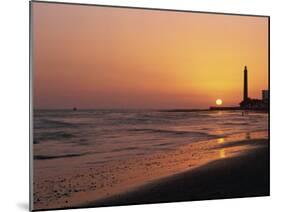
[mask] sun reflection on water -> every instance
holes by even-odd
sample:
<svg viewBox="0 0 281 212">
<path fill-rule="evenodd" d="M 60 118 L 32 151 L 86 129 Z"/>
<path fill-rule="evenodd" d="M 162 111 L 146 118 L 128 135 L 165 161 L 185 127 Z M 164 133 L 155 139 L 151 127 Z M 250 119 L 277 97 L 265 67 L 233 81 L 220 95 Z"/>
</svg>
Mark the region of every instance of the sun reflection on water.
<svg viewBox="0 0 281 212">
<path fill-rule="evenodd" d="M 225 153 L 225 149 L 223 148 L 224 149 L 220 149 L 219 152 L 219 157 L 221 158 L 225 158 L 226 157 Z"/>
<path fill-rule="evenodd" d="M 220 148 L 222 149 L 219 149 L 219 158 L 225 158 L 226 157 L 225 153 L 225 149 L 224 148 Z M 217 141 L 218 144 L 222 144 L 226 141 L 225 140 L 222 136 L 222 138 L 218 138 Z"/>
<path fill-rule="evenodd" d="M 220 144 L 224 143 L 224 138 L 218 138 L 217 141 L 218 144 Z"/>
</svg>

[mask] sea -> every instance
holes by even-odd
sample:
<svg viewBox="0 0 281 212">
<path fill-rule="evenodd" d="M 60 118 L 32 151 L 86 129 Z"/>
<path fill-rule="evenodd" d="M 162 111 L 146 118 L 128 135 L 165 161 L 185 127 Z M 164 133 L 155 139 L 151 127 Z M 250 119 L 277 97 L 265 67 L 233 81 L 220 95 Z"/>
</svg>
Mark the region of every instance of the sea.
<svg viewBox="0 0 281 212">
<path fill-rule="evenodd" d="M 94 163 L 105 163 L 108 161 L 133 157 L 137 155 L 143 155 L 172 150 L 184 145 L 211 139 L 222 138 L 226 138 L 235 134 L 243 133 L 250 134 L 254 132 L 264 131 L 268 131 L 268 114 L 260 112 L 251 112 L 244 114 L 240 111 L 187 111 L 183 112 L 175 111 L 147 110 L 39 110 L 35 110 L 33 121 L 33 152 L 34 160 L 49 161 L 49 160 L 62 159 L 67 162 L 69 158 L 78 160 L 85 155 L 94 155 Z"/>
</svg>

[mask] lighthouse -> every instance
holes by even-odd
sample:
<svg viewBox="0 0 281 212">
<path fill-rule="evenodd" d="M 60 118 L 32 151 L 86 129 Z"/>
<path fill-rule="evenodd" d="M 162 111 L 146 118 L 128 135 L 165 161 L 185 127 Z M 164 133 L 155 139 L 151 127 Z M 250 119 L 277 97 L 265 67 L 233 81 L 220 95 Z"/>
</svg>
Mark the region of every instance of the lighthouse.
<svg viewBox="0 0 281 212">
<path fill-rule="evenodd" d="M 247 66 L 245 66 L 244 69 L 244 92 L 243 101 L 247 101 L 248 99 L 248 75 Z"/>
<path fill-rule="evenodd" d="M 247 66 L 244 66 L 244 78 L 243 95 L 243 99 L 241 103 L 240 104 L 240 108 L 247 109 L 251 108 L 253 103 L 254 104 L 255 104 L 248 96 L 248 73 Z"/>
</svg>

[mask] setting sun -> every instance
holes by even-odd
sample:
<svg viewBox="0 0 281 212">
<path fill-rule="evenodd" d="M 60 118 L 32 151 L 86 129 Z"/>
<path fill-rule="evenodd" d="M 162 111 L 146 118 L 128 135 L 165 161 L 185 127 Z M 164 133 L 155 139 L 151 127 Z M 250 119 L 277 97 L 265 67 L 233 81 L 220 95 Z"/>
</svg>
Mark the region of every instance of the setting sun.
<svg viewBox="0 0 281 212">
<path fill-rule="evenodd" d="M 216 101 L 216 105 L 222 105 L 222 100 L 221 99 L 217 99 Z"/>
</svg>

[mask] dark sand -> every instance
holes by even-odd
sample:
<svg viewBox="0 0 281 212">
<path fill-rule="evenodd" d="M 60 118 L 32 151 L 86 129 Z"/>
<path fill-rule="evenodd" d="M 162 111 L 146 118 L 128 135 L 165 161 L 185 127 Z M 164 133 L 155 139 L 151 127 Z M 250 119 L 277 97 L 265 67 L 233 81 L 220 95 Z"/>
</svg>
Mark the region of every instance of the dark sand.
<svg viewBox="0 0 281 212">
<path fill-rule="evenodd" d="M 228 198 L 232 198 L 258 196 L 269 196 L 269 157 L 268 140 L 264 140 L 260 146 L 237 156 L 211 162 L 203 166 L 153 182 L 141 187 L 139 187 L 129 192 L 118 195 L 94 202 L 81 205 L 79 207 L 91 207 L 102 206 L 123 205 L 134 204 L 157 203 L 180 201 L 189 201 Z"/>
</svg>

